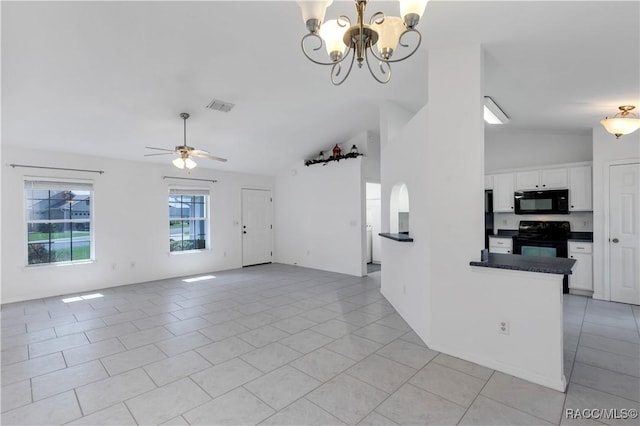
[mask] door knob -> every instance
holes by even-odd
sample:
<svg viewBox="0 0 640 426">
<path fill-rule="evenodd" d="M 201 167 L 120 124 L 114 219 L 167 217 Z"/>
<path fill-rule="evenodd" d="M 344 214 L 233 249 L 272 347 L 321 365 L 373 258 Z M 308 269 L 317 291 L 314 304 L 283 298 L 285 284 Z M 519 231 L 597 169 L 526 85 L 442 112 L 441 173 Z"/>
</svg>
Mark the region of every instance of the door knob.
<svg viewBox="0 0 640 426">
<path fill-rule="evenodd" d="M 619 239 L 618 238 L 615 238 L 611 239 L 611 242 L 616 243 L 620 242 L 619 241 Z"/>
</svg>

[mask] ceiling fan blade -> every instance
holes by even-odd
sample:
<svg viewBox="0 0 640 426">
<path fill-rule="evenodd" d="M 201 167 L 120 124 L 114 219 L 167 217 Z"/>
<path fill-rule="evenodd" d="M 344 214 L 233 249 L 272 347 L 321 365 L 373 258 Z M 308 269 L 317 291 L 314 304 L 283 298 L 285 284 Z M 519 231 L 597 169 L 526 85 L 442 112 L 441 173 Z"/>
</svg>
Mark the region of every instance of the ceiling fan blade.
<svg viewBox="0 0 640 426">
<path fill-rule="evenodd" d="M 175 150 L 173 149 L 168 149 L 152 147 L 146 146 L 145 148 L 149 149 L 165 151 L 171 152 L 175 152 Z"/>
<path fill-rule="evenodd" d="M 174 154 L 173 150 L 172 152 L 161 153 L 151 154 L 146 154 L 143 156 L 153 156 L 166 155 L 170 155 Z"/>
<path fill-rule="evenodd" d="M 189 153 L 189 155 L 200 158 L 205 158 L 223 162 L 227 162 L 227 159 L 210 155 L 208 152 L 200 150 L 194 150 Z"/>
</svg>

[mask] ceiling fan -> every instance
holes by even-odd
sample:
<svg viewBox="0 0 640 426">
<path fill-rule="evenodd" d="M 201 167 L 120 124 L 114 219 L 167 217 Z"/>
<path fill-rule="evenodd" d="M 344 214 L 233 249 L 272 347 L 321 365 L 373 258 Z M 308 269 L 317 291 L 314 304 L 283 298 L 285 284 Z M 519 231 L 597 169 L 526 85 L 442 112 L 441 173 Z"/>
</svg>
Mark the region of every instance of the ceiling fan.
<svg viewBox="0 0 640 426">
<path fill-rule="evenodd" d="M 164 155 L 177 154 L 180 156 L 172 161 L 173 165 L 180 169 L 187 169 L 189 170 L 195 168 L 198 164 L 190 157 L 205 158 L 223 162 L 227 162 L 227 159 L 210 155 L 207 151 L 196 149 L 186 144 L 186 121 L 190 116 L 189 114 L 184 112 L 179 115 L 183 119 L 184 125 L 184 141 L 183 145 L 176 146 L 174 149 L 167 149 L 148 146 L 145 148 L 162 151 L 166 151 L 166 152 L 151 154 L 145 154 L 145 156 L 151 156 Z"/>
</svg>

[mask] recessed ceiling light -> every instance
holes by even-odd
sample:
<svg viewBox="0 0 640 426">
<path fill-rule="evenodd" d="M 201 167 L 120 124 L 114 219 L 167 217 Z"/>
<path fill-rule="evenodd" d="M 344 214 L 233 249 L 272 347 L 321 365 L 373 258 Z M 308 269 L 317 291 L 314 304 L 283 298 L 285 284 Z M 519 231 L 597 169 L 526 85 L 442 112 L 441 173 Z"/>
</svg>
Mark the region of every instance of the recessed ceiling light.
<svg viewBox="0 0 640 426">
<path fill-rule="evenodd" d="M 484 119 L 486 123 L 491 124 L 506 124 L 509 120 L 509 118 L 495 102 L 488 96 L 484 96 Z"/>
</svg>

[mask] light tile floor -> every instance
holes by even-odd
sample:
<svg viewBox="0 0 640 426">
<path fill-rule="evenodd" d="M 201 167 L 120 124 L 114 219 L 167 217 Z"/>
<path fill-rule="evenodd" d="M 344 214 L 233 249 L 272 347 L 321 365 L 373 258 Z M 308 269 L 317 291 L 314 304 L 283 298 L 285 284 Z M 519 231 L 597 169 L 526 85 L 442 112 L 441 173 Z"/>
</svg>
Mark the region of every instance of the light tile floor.
<svg viewBox="0 0 640 426">
<path fill-rule="evenodd" d="M 217 273 L 215 279 L 191 283 L 170 279 L 101 290 L 105 297 L 65 304 L 57 297 L 2 306 L 2 424 L 142 424 L 268 424 L 272 425 L 405 424 L 637 424 L 637 420 L 609 420 L 565 419 L 565 409 L 638 409 L 640 398 L 640 309 L 636 306 L 596 301 L 576 296 L 564 297 L 565 369 L 569 384 L 567 393 L 561 393 L 428 349 L 379 293 L 379 272 L 364 278 L 274 264 Z"/>
</svg>

